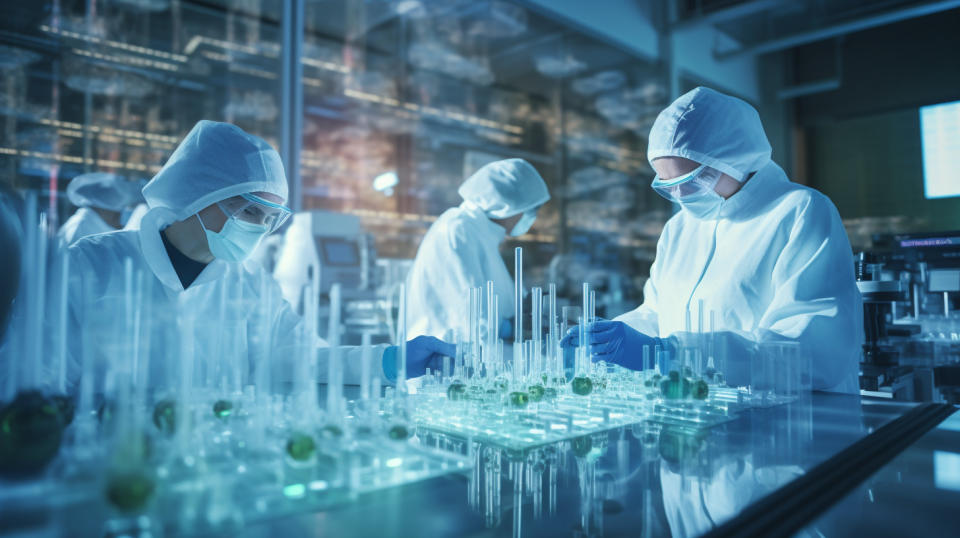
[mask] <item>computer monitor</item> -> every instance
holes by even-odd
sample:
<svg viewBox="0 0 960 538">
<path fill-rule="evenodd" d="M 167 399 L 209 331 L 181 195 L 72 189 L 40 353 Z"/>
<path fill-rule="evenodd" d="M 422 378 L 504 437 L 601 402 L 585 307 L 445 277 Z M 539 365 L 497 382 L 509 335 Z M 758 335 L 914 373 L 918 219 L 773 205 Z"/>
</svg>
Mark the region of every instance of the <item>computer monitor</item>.
<svg viewBox="0 0 960 538">
<path fill-rule="evenodd" d="M 924 179 L 924 194 L 928 199 L 960 196 L 960 101 L 920 107 L 920 123 L 922 143 L 922 152 Z"/>
<path fill-rule="evenodd" d="M 323 264 L 327 266 L 346 267 L 355 267 L 360 265 L 360 255 L 357 242 L 340 238 L 317 238 L 321 246 L 320 252 L 323 258 Z"/>
</svg>

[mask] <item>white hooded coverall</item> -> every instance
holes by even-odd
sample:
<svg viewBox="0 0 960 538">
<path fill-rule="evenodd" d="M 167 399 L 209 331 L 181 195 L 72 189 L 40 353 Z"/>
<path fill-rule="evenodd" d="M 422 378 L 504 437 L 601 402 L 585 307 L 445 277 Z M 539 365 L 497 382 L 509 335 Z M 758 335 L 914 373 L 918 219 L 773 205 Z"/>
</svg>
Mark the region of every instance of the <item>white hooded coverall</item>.
<svg viewBox="0 0 960 538">
<path fill-rule="evenodd" d="M 510 217 L 535 209 L 550 199 L 546 184 L 532 165 L 521 159 L 508 159 L 487 164 L 466 180 L 457 191 L 465 201 L 458 207 L 448 209 L 434 223 L 423 238 L 407 280 L 407 328 L 409 336 L 426 335 L 444 339 L 448 331 L 465 338 L 467 332 L 470 288 L 485 288 L 487 281 L 492 281 L 498 299 L 501 320 L 511 317 L 514 310 L 514 282 L 499 253 L 499 246 L 508 234 L 504 227 L 490 220 Z"/>
<path fill-rule="evenodd" d="M 298 350 L 301 319 L 282 298 L 278 285 L 256 262 L 230 263 L 215 258 L 185 290 L 161 241 L 160 230 L 172 222 L 187 219 L 212 203 L 245 193 L 266 192 L 287 199 L 287 185 L 279 154 L 264 141 L 230 124 L 201 121 L 193 128 L 157 175 L 142 190 L 150 208 L 138 229 L 101 234 L 81 240 L 69 249 L 70 271 L 68 326 L 71 380 L 76 382 L 85 352 L 98 371 L 119 352 L 117 343 L 124 334 L 124 324 L 119 322 L 125 309 L 125 259 L 130 259 L 133 272 L 147 275 L 142 298 L 143 316 L 153 328 L 142 338 L 149 338 L 149 356 L 139 359 L 149 366 L 149 386 L 154 389 L 176 386 L 181 355 L 186 351 L 194 353 L 195 377 L 228 368 L 244 386 L 259 368 L 269 368 L 272 381 L 290 381 L 293 374 L 292 363 L 305 355 Z M 361 347 L 342 347 L 344 382 L 355 383 L 359 380 Z M 389 383 L 379 364 L 385 346 L 372 346 L 373 375 L 380 373 L 382 383 Z M 318 351 L 318 378 L 325 380 L 327 349 Z"/>
<path fill-rule="evenodd" d="M 771 150 L 756 111 L 746 102 L 700 87 L 682 96 L 660 114 L 652 127 L 649 139 L 648 160 L 666 156 L 684 157 L 717 169 L 746 184 L 721 204 L 717 217 L 700 220 L 682 209 L 666 223 L 644 292 L 642 306 L 617 318 L 644 334 L 663 337 L 685 331 L 687 308 L 696 320 L 698 300 L 704 300 L 704 319 L 714 310 L 718 339 L 730 360 L 747 360 L 756 350 L 756 343 L 787 340 L 800 344 L 800 350 L 812 359 L 812 389 L 858 393 L 858 372 L 863 336 L 862 300 L 855 282 L 852 250 L 835 206 L 818 191 L 790 182 L 781 168 L 770 159 Z"/>
<path fill-rule="evenodd" d="M 122 176 L 100 172 L 94 172 L 80 175 L 72 179 L 66 190 L 67 197 L 78 209 L 63 224 L 58 231 L 58 238 L 66 245 L 70 245 L 82 238 L 92 235 L 114 231 L 113 227 L 104 221 L 92 208 L 98 208 L 119 212 L 143 199 L 141 194 L 142 182 L 131 181 Z"/>
</svg>

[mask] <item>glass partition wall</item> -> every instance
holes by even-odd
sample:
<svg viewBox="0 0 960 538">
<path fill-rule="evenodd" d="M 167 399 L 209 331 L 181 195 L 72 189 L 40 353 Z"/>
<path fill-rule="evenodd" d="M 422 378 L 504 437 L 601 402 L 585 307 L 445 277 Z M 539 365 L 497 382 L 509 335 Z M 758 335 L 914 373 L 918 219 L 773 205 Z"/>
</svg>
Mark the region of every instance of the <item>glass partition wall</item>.
<svg viewBox="0 0 960 538">
<path fill-rule="evenodd" d="M 412 259 L 427 227 L 446 209 L 461 203 L 456 189 L 465 177 L 490 160 L 512 157 L 528 159 L 548 182 L 552 196 L 529 233 L 505 246 L 525 246 L 531 281 L 555 281 L 572 295 L 580 280 L 595 282 L 611 315 L 638 302 L 663 222 L 669 217 L 671 206 L 648 188 L 653 174 L 645 158 L 646 132 L 667 101 L 662 65 L 632 55 L 519 4 L 497 1 L 451 0 L 364 1 L 250 0 L 61 0 L 5 3 L 5 16 L 0 23 L 0 169 L 5 187 L 40 189 L 61 222 L 73 209 L 61 194 L 71 179 L 84 171 L 111 171 L 133 180 L 151 178 L 195 121 L 207 119 L 231 122 L 277 146 L 286 159 L 297 198 L 290 203 L 304 210 L 320 209 L 356 215 L 373 238 L 380 259 Z M 298 63 L 299 69 L 284 68 L 285 61 Z"/>
</svg>

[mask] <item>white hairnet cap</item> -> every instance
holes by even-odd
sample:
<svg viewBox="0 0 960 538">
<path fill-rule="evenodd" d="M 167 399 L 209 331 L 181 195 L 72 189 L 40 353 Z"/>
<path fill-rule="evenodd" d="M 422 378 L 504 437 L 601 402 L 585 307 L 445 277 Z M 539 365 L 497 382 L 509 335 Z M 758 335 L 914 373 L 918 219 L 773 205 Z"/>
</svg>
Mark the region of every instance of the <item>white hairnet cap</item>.
<svg viewBox="0 0 960 538">
<path fill-rule="evenodd" d="M 120 175 L 102 172 L 96 172 L 78 175 L 71 180 L 66 189 L 66 195 L 72 204 L 79 207 L 92 207 L 120 212 L 125 208 L 144 200 L 141 191 L 144 183 L 137 181 L 131 181 Z"/>
<path fill-rule="evenodd" d="M 492 162 L 482 167 L 461 185 L 458 192 L 463 199 L 477 205 L 489 218 L 505 218 L 519 214 L 544 204 L 550 197 L 546 184 L 534 167 L 522 159 L 509 159 Z"/>
<path fill-rule="evenodd" d="M 177 220 L 183 220 L 215 202 L 245 193 L 264 192 L 274 194 L 287 201 L 288 188 L 283 166 L 279 154 L 263 139 L 249 134 L 232 124 L 200 120 L 185 137 L 163 167 L 143 189 L 143 194 L 150 208 L 164 207 L 172 211 Z"/>
<path fill-rule="evenodd" d="M 658 115 L 649 134 L 647 158 L 650 162 L 659 157 L 672 156 L 683 157 L 714 168 L 742 182 L 751 173 L 761 169 L 771 158 L 771 148 L 764 131 L 757 111 L 746 102 L 705 87 L 699 87 L 678 98 Z"/>
</svg>

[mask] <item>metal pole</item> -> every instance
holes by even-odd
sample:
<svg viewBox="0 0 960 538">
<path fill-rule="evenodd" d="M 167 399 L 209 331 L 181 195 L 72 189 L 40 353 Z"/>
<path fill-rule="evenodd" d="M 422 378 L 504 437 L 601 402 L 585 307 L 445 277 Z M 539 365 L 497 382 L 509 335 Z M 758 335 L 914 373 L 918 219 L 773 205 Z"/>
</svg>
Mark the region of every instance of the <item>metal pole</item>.
<svg viewBox="0 0 960 538">
<path fill-rule="evenodd" d="M 304 0 L 284 0 L 283 9 L 281 59 L 282 63 L 281 84 L 281 99 L 280 152 L 286 172 L 289 188 L 288 205 L 295 211 L 302 210 L 302 181 L 300 173 L 300 156 L 301 152 L 303 115 L 302 54 L 304 34 Z"/>
</svg>

